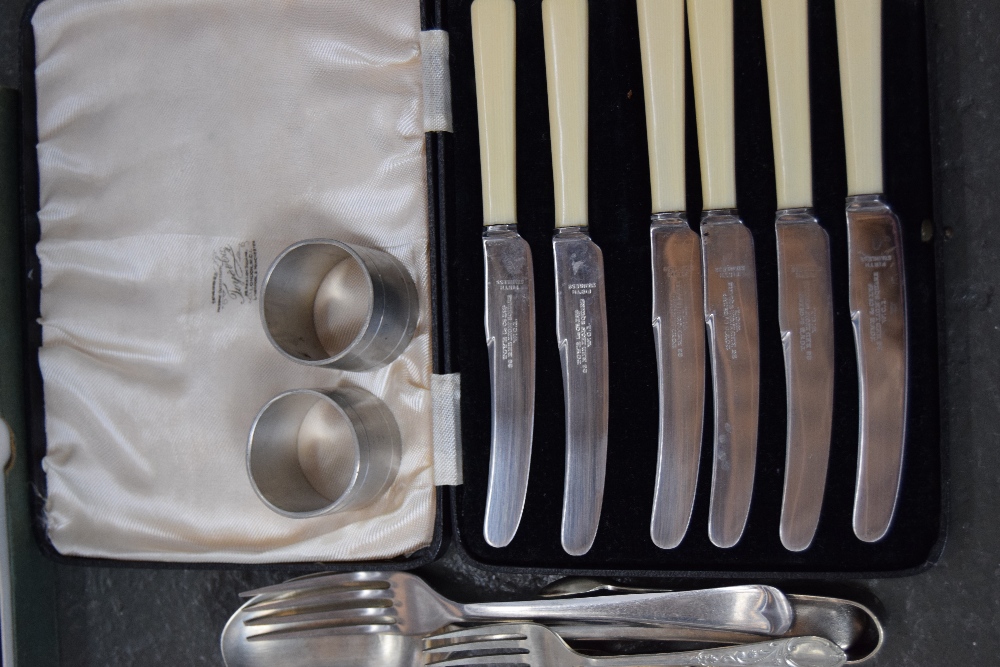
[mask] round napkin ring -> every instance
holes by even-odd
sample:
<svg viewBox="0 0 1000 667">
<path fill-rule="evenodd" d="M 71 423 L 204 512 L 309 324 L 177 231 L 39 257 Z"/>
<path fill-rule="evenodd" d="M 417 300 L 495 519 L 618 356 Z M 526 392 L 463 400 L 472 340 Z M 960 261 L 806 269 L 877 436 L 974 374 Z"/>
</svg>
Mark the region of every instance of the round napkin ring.
<svg viewBox="0 0 1000 667">
<path fill-rule="evenodd" d="M 279 394 L 263 407 L 254 420 L 248 440 L 246 462 L 250 481 L 259 498 L 273 511 L 290 518 L 309 518 L 337 511 L 361 508 L 373 502 L 391 486 L 397 474 L 401 458 L 402 442 L 397 422 L 384 402 L 369 392 L 358 388 L 339 388 L 327 390 L 299 389 Z"/>
<path fill-rule="evenodd" d="M 419 298 L 413 279 L 400 261 L 385 252 L 332 240 L 314 239 L 295 243 L 281 253 L 273 262 L 264 277 L 261 302 L 261 319 L 268 339 L 287 358 L 302 364 L 352 371 L 368 370 L 388 364 L 400 355 L 412 339 L 419 315 Z"/>
</svg>

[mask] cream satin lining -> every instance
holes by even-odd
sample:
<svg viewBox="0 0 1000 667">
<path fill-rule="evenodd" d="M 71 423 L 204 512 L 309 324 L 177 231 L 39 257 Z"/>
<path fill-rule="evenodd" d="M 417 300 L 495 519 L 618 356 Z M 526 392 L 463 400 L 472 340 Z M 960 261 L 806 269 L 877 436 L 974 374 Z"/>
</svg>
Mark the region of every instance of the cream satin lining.
<svg viewBox="0 0 1000 667">
<path fill-rule="evenodd" d="M 40 362 L 45 388 L 48 537 L 62 554 L 137 560 L 253 563 L 387 558 L 413 551 L 431 542 L 435 510 L 432 468 L 427 235 L 417 0 L 368 0 L 364 2 L 205 0 L 45 0 L 34 15 L 38 107 L 43 339 Z M 261 330 L 255 289 L 272 258 L 295 240 L 324 236 L 387 250 L 411 268 L 421 294 L 422 315 L 416 338 L 401 359 L 376 373 L 344 373 L 295 365 L 272 349 Z M 399 422 L 405 448 L 398 480 L 388 495 L 366 510 L 308 520 L 287 520 L 266 509 L 251 490 L 244 464 L 246 433 L 257 410 L 275 394 L 294 387 L 327 387 L 340 383 L 364 387 L 385 399 Z"/>
</svg>

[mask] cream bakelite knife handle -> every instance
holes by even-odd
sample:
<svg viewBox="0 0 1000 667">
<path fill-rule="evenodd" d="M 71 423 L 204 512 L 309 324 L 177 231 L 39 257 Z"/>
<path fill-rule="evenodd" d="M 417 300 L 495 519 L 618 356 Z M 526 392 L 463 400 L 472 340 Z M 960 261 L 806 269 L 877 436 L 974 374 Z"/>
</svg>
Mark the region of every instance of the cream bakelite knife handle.
<svg viewBox="0 0 1000 667">
<path fill-rule="evenodd" d="M 848 195 L 878 194 L 883 192 L 881 84 L 881 0 L 836 0 L 836 16 L 843 111 L 845 132 L 848 185 Z"/>
<path fill-rule="evenodd" d="M 588 80 L 588 0 L 542 0 L 542 12 L 550 125 L 554 182 L 556 228 L 586 226 L 588 222 L 587 154 L 588 122 L 587 108 Z"/>
<path fill-rule="evenodd" d="M 516 224 L 515 155 L 515 32 L 516 10 L 514 0 L 476 0 L 472 3 L 471 12 L 479 130 L 484 225 Z"/>
<path fill-rule="evenodd" d="M 638 18 L 644 89 L 653 212 L 676 212 L 686 210 L 685 179 L 685 68 L 684 0 L 637 0 Z"/>
<path fill-rule="evenodd" d="M 772 122 L 778 209 L 807 208 L 813 205 L 812 184 L 809 92 L 807 0 L 762 0 L 766 44 L 770 102 Z"/>
<path fill-rule="evenodd" d="M 736 209 L 734 111 L 733 18 L 732 0 L 688 0 L 687 6 L 689 23 L 698 137 L 701 164 L 704 210 Z"/>
</svg>

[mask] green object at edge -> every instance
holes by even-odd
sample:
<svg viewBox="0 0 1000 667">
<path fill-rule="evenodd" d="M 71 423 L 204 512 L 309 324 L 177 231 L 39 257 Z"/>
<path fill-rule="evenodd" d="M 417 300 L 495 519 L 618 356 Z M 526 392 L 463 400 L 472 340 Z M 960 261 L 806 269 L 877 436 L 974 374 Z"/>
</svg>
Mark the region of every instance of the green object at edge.
<svg viewBox="0 0 1000 667">
<path fill-rule="evenodd" d="M 55 667 L 60 664 L 56 628 L 55 565 L 41 553 L 32 532 L 29 474 L 25 449 L 27 438 L 26 406 L 24 397 L 21 262 L 18 138 L 19 125 L 18 92 L 0 87 L 0 414 L 10 428 L 12 437 L 13 465 L 7 472 L 5 499 L 13 586 L 14 627 L 16 667 Z"/>
</svg>

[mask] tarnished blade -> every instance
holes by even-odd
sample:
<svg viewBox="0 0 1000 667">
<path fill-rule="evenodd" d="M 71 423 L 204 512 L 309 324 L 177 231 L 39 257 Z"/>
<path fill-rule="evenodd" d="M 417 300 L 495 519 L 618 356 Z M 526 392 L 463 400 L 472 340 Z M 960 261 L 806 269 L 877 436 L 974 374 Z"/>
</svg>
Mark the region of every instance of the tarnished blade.
<svg viewBox="0 0 1000 667">
<path fill-rule="evenodd" d="M 705 380 L 705 331 L 703 308 L 701 250 L 698 234 L 691 230 L 683 214 L 655 214 L 650 228 L 652 256 L 653 300 L 653 322 L 658 366 L 659 412 L 658 461 L 651 525 L 651 538 L 660 548 L 674 548 L 682 541 L 689 525 L 697 483 L 703 428 Z"/>
<path fill-rule="evenodd" d="M 829 241 L 826 233 L 807 208 L 779 212 L 776 221 L 779 297 L 779 318 L 785 361 L 787 415 L 786 461 L 780 537 L 784 546 L 791 551 L 804 551 L 811 543 L 816 531 L 822 506 L 829 456 L 833 407 L 834 365 L 833 312 Z"/>
<path fill-rule="evenodd" d="M 705 295 L 705 314 L 711 358 L 715 415 L 713 475 L 708 536 L 717 547 L 730 547 L 736 544 L 742 535 L 749 512 L 754 482 L 756 458 L 759 400 L 759 347 L 758 314 L 754 249 L 751 233 L 732 211 L 705 211 L 701 225 Z"/>
<path fill-rule="evenodd" d="M 522 515 L 529 475 L 533 429 L 535 382 L 535 330 L 533 273 L 531 253 L 528 244 L 517 234 L 515 225 L 493 225 L 484 229 L 483 242 L 486 283 L 485 327 L 491 378 L 491 453 L 484 533 L 485 540 L 494 547 L 505 547 L 514 537 Z"/>
<path fill-rule="evenodd" d="M 855 337 L 859 374 L 860 408 L 858 470 L 853 521 L 854 531 L 859 539 L 869 542 L 880 540 L 888 531 L 894 515 L 900 485 L 904 448 L 908 385 L 908 345 L 901 234 L 899 220 L 879 195 L 848 197 L 847 216 L 850 283 L 850 306 Z"/>
<path fill-rule="evenodd" d="M 571 555 L 583 555 L 591 548 L 598 528 L 604 492 L 608 429 L 608 358 L 603 258 L 600 249 L 590 239 L 584 227 L 567 227 L 556 230 L 553 240 L 556 292 L 556 325 L 564 385 L 566 443 L 566 466 L 561 538 L 564 550 Z"/>
</svg>

